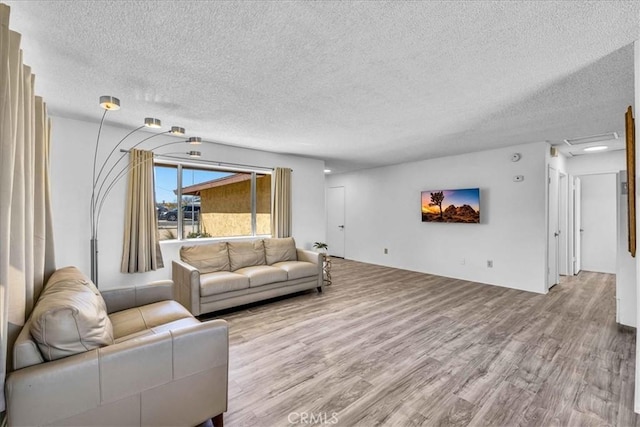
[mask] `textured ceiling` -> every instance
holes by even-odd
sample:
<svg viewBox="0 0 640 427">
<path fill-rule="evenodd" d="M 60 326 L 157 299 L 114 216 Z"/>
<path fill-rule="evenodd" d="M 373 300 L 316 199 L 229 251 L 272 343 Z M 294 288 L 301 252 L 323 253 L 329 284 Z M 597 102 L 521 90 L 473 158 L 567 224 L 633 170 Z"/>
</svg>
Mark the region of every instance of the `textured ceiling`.
<svg viewBox="0 0 640 427">
<path fill-rule="evenodd" d="M 123 109 L 109 116 L 113 123 L 137 127 L 147 115 L 161 118 L 166 126 L 179 125 L 208 141 L 321 158 L 336 172 L 543 140 L 559 145 L 565 139 L 615 131 L 624 136 L 624 113 L 627 105 L 633 105 L 633 41 L 640 37 L 640 2 L 535 2 L 263 2 L 241 1 L 208 2 L 94 1 L 4 1 L 11 6 L 11 28 L 21 33 L 26 61 L 37 72 L 36 92 L 44 97 L 52 114 L 95 121 L 102 115 L 97 103 L 100 94 L 120 97 Z"/>
</svg>

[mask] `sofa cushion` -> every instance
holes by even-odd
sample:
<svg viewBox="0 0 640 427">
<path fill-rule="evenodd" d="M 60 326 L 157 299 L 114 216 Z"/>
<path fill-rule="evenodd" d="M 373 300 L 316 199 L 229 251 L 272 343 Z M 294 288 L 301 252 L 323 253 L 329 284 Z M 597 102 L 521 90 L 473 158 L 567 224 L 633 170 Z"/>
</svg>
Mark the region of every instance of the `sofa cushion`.
<svg viewBox="0 0 640 427">
<path fill-rule="evenodd" d="M 227 292 L 245 289 L 249 288 L 249 277 L 233 272 L 216 272 L 214 273 L 200 275 L 200 295 L 201 297 L 219 294 Z"/>
<path fill-rule="evenodd" d="M 265 265 L 266 263 L 263 240 L 255 240 L 253 241 L 248 241 L 228 242 L 229 255 L 231 267 L 231 271 L 235 271 L 242 268 L 252 266 Z"/>
<path fill-rule="evenodd" d="M 272 265 L 287 272 L 288 280 L 293 280 L 307 277 L 318 276 L 319 272 L 318 269 L 318 265 L 309 262 L 301 261 L 287 261 L 283 262 L 279 262 Z"/>
<path fill-rule="evenodd" d="M 113 325 L 113 334 L 115 340 L 119 340 L 123 337 L 178 320 L 193 317 L 189 311 L 176 301 L 167 300 L 128 309 L 113 313 L 109 316 Z"/>
<path fill-rule="evenodd" d="M 162 333 L 168 331 L 174 331 L 186 327 L 195 325 L 201 322 L 194 317 L 188 317 L 162 324 L 158 326 L 149 329 L 145 329 L 128 335 L 121 336 L 115 339 L 115 342 L 118 343 L 148 336 Z"/>
<path fill-rule="evenodd" d="M 297 261 L 297 253 L 294 239 L 291 237 L 286 238 L 274 238 L 264 239 L 264 244 L 266 260 L 267 265 L 272 265 L 278 262 L 293 261 Z"/>
<path fill-rule="evenodd" d="M 236 273 L 246 276 L 249 280 L 249 287 L 253 288 L 267 284 L 278 282 L 283 282 L 287 280 L 287 272 L 282 269 L 275 267 L 263 265 L 264 266 L 254 266 L 242 268 L 236 271 Z"/>
<path fill-rule="evenodd" d="M 55 360 L 114 343 L 112 324 L 107 314 L 106 304 L 94 284 L 75 267 L 67 267 L 58 270 L 52 275 L 41 294 L 31 315 L 30 332 L 37 344 L 45 360 Z"/>
<path fill-rule="evenodd" d="M 208 243 L 208 244 L 187 246 L 181 246 L 180 253 L 181 260 L 195 267 L 202 273 L 210 273 L 220 271 L 230 271 L 229 252 L 228 254 L 227 242 Z"/>
</svg>

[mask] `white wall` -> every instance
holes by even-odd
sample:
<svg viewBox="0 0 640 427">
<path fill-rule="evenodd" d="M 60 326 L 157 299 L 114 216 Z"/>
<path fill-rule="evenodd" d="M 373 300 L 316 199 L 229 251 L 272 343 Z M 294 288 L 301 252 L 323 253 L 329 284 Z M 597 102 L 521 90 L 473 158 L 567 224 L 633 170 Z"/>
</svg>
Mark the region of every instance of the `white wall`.
<svg viewBox="0 0 640 427">
<path fill-rule="evenodd" d="M 567 171 L 571 175 L 576 176 L 597 173 L 617 173 L 621 170 L 626 170 L 626 155 L 624 150 L 610 152 L 589 154 L 569 158 L 566 163 Z"/>
<path fill-rule="evenodd" d="M 635 260 L 628 251 L 628 216 L 627 209 L 628 197 L 627 193 L 622 191 L 622 184 L 627 182 L 627 176 L 626 171 L 621 171 L 617 176 L 617 198 L 618 206 L 617 247 L 616 276 L 616 288 L 617 322 L 629 326 L 635 327 L 637 322 L 636 315 L 636 288 L 635 284 L 636 270 Z"/>
<path fill-rule="evenodd" d="M 582 270 L 614 274 L 616 273 L 617 261 L 616 257 L 618 244 L 617 222 L 618 218 L 617 211 L 617 175 L 612 173 L 604 174 L 581 175 L 582 196 L 581 205 L 582 222 L 581 226 L 583 230 L 582 234 L 581 261 Z"/>
<path fill-rule="evenodd" d="M 634 88 L 635 92 L 634 107 L 635 127 L 636 143 L 638 143 L 640 132 L 640 118 L 637 109 L 640 104 L 640 40 L 634 41 Z M 636 337 L 635 392 L 635 402 L 634 409 L 636 413 L 640 413 L 640 336 L 637 328 Z M 635 282 L 636 290 L 636 319 L 640 318 L 637 311 L 640 306 L 640 292 L 637 291 L 637 284 L 640 283 L 640 259 L 636 255 L 636 278 Z M 636 171 L 636 181 L 635 185 L 636 191 L 636 204 L 640 199 L 640 187 L 638 177 L 638 172 Z M 635 164 L 640 166 L 640 149 L 636 149 Z M 636 223 L 636 236 L 640 236 L 640 225 L 638 221 Z"/>
<path fill-rule="evenodd" d="M 58 266 L 74 265 L 90 275 L 90 221 L 89 214 L 93 153 L 98 128 L 98 124 L 58 117 L 53 118 L 51 165 L 52 199 L 56 248 L 56 262 Z M 289 167 L 294 170 L 292 179 L 293 235 L 299 247 L 311 248 L 314 241 L 325 241 L 324 161 L 283 154 L 278 154 L 214 144 L 203 144 L 197 149 L 203 152 L 202 159 L 267 167 Z M 124 177 L 110 194 L 102 213 L 99 234 L 99 286 L 103 289 L 142 284 L 155 280 L 171 278 L 171 260 L 178 258 L 179 247 L 185 242 L 169 241 L 161 243 L 165 267 L 155 272 L 131 274 L 119 273 L 122 250 L 126 181 Z M 102 130 L 100 159 L 104 159 L 113 145 L 128 133 L 131 129 L 106 126 Z M 148 148 L 179 139 L 168 136 L 160 136 L 143 144 L 139 148 Z M 169 145 L 164 152 L 189 151 L 189 144 Z M 148 135 L 136 133 L 121 146 L 127 148 Z"/>
<path fill-rule="evenodd" d="M 331 176 L 327 177 L 327 187 L 344 186 L 346 203 L 345 258 L 541 293 L 545 293 L 546 267 L 546 216 L 545 169 L 548 146 L 545 142 L 390 166 Z M 420 192 L 426 190 L 468 188 L 479 187 L 481 192 L 481 224 L 421 223 Z M 521 161 L 513 163 L 510 159 L 513 152 L 522 153 Z M 514 175 L 524 175 L 524 181 L 519 183 L 513 181 Z M 493 268 L 487 268 L 487 260 L 493 260 Z M 388 248 L 389 252 L 386 256 L 383 248 Z"/>
</svg>

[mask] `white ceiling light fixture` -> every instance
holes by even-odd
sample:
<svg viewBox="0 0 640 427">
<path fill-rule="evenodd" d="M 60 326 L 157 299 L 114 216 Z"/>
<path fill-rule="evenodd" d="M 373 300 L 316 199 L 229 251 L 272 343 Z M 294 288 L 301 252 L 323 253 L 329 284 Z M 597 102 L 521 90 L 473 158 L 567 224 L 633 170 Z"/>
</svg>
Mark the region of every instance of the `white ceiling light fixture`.
<svg viewBox="0 0 640 427">
<path fill-rule="evenodd" d="M 583 137 L 568 139 L 564 139 L 564 141 L 567 145 L 572 146 L 594 143 L 606 141 L 617 140 L 619 135 L 615 132 L 610 132 L 608 133 L 594 135 Z"/>
<path fill-rule="evenodd" d="M 324 173 L 327 174 L 332 172 L 332 170 L 330 169 L 324 169 Z"/>
<path fill-rule="evenodd" d="M 600 145 L 599 146 L 595 146 L 584 148 L 584 150 L 582 151 L 589 152 L 595 152 L 602 151 L 608 149 L 608 146 Z"/>
</svg>

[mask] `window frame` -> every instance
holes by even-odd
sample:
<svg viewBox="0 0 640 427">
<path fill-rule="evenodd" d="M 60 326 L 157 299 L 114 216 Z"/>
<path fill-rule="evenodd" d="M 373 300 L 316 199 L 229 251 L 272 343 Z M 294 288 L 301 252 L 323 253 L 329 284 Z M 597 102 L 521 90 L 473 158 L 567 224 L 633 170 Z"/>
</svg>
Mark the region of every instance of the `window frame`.
<svg viewBox="0 0 640 427">
<path fill-rule="evenodd" d="M 257 175 L 273 175 L 273 169 L 269 168 L 246 167 L 244 168 L 222 166 L 216 163 L 177 160 L 162 158 L 154 158 L 154 173 L 156 166 L 175 167 L 177 174 L 177 191 L 176 198 L 178 207 L 182 207 L 182 192 L 183 184 L 182 180 L 183 168 L 193 168 L 218 172 L 246 173 L 251 175 L 250 195 L 251 201 L 251 235 L 237 236 L 225 236 L 198 238 L 187 238 L 184 235 L 183 222 L 183 215 L 178 215 L 177 222 L 177 238 L 162 240 L 160 242 L 203 240 L 225 240 L 264 237 L 271 236 L 264 234 L 256 234 L 257 230 Z M 270 199 L 272 206 L 273 196 L 273 179 L 271 179 Z M 154 178 L 154 199 L 155 197 L 155 188 L 156 184 Z"/>
</svg>

